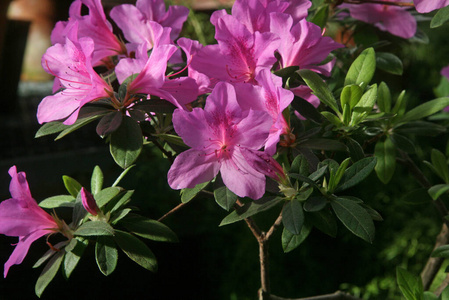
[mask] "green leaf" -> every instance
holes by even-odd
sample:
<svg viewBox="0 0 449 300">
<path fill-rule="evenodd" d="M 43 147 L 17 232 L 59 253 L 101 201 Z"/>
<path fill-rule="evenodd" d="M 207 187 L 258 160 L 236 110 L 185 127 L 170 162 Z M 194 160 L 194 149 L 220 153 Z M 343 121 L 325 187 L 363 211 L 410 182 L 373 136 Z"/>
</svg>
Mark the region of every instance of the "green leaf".
<svg viewBox="0 0 449 300">
<path fill-rule="evenodd" d="M 434 88 L 434 94 L 438 97 L 445 97 L 449 95 L 449 80 L 445 76 L 441 76 L 440 82 L 438 86 Z"/>
<path fill-rule="evenodd" d="M 290 172 L 290 173 L 294 173 L 299 174 L 303 176 L 308 176 L 309 174 L 309 165 L 306 159 L 303 155 L 297 155 L 294 159 L 291 165 Z"/>
<path fill-rule="evenodd" d="M 35 135 L 35 138 L 37 138 L 48 135 L 60 132 L 67 128 L 68 126 L 69 125 L 64 125 L 62 122 L 58 121 L 54 121 L 52 122 L 46 123 L 39 128 Z"/>
<path fill-rule="evenodd" d="M 394 133 L 407 134 L 411 134 L 427 136 L 435 136 L 442 133 L 446 132 L 446 127 L 431 122 L 423 121 L 413 121 L 411 122 L 403 123 L 393 129 Z"/>
<path fill-rule="evenodd" d="M 339 192 L 347 189 L 356 185 L 365 179 L 372 171 L 376 165 L 377 161 L 376 157 L 368 157 L 358 161 L 346 170 L 340 182 L 340 186 L 334 192 Z"/>
<path fill-rule="evenodd" d="M 330 193 L 333 193 L 337 186 L 341 180 L 344 174 L 346 169 L 349 164 L 351 159 L 350 158 L 346 158 L 339 166 L 335 173 L 331 172 L 331 175 L 329 179 L 328 188 L 327 188 Z"/>
<path fill-rule="evenodd" d="M 282 236 L 281 241 L 282 239 L 282 245 L 284 253 L 290 252 L 291 251 L 298 247 L 307 237 L 310 233 L 312 228 L 310 225 L 305 224 L 302 227 L 300 234 L 296 235 L 291 233 L 290 231 L 285 228 L 283 229 Z"/>
<path fill-rule="evenodd" d="M 110 151 L 115 161 L 118 165 L 124 169 L 126 169 L 132 165 L 136 160 L 140 154 L 142 148 L 143 142 L 141 130 L 139 124 L 131 118 L 127 116 L 125 116 L 120 127 L 115 131 L 111 134 L 110 145 Z"/>
<path fill-rule="evenodd" d="M 116 245 L 114 241 L 111 237 L 105 236 L 99 236 L 96 243 L 95 248 L 95 257 L 97 265 L 100 271 L 106 276 L 110 275 L 115 269 L 117 264 L 118 258 L 118 251 Z"/>
<path fill-rule="evenodd" d="M 192 188 L 185 188 L 181 190 L 181 201 L 182 203 L 186 203 L 190 201 L 194 198 L 208 185 L 210 181 L 202 183 L 201 183 Z"/>
<path fill-rule="evenodd" d="M 121 208 L 131 201 L 130 199 L 134 192 L 134 190 L 130 190 L 130 191 L 121 192 L 119 195 L 113 198 L 114 201 L 110 201 L 106 207 L 105 211 L 108 212 L 113 213 Z"/>
<path fill-rule="evenodd" d="M 65 187 L 70 194 L 74 197 L 76 198 L 78 194 L 82 187 L 80 183 L 74 179 L 68 176 L 65 175 L 61 178 L 63 178 L 63 180 Z"/>
<path fill-rule="evenodd" d="M 309 102 L 297 96 L 293 96 L 295 97 L 291 103 L 292 107 L 303 117 L 309 120 L 313 121 L 318 124 L 322 122 L 322 117 L 318 110 Z"/>
<path fill-rule="evenodd" d="M 100 208 L 104 207 L 110 201 L 121 192 L 121 188 L 117 187 L 109 187 L 102 190 L 96 194 L 94 194 L 94 196 L 97 206 Z"/>
<path fill-rule="evenodd" d="M 370 243 L 372 243 L 374 239 L 375 227 L 372 219 L 368 212 L 357 203 L 353 201 L 343 198 L 338 198 L 330 202 L 333 210 L 338 218 L 345 226 L 349 230 L 355 235 Z"/>
<path fill-rule="evenodd" d="M 180 146 L 184 148 L 188 148 L 188 147 L 183 141 L 181 137 L 175 135 L 169 134 L 154 134 L 154 136 L 161 138 L 167 142 L 172 144 Z"/>
<path fill-rule="evenodd" d="M 341 120 L 334 114 L 328 111 L 322 111 L 321 114 L 332 124 L 338 128 L 343 125 Z"/>
<path fill-rule="evenodd" d="M 394 173 L 395 168 L 396 164 L 396 152 L 395 147 L 393 143 L 389 137 L 384 141 L 380 141 L 376 143 L 374 154 L 377 159 L 377 162 L 375 168 L 376 173 L 379 179 L 386 185 L 391 179 Z"/>
<path fill-rule="evenodd" d="M 316 150 L 335 151 L 346 151 L 348 150 L 346 146 L 342 143 L 338 141 L 333 139 L 318 138 L 314 138 L 312 139 L 308 139 L 304 141 L 301 141 L 298 145 L 298 147 L 312 149 Z"/>
<path fill-rule="evenodd" d="M 176 108 L 176 106 L 169 102 L 165 100 L 161 99 L 150 99 L 152 100 L 138 102 L 133 106 L 133 110 L 134 109 L 142 110 L 148 113 L 152 112 L 157 113 L 173 113 L 173 112 Z"/>
<path fill-rule="evenodd" d="M 401 197 L 401 202 L 402 202 L 408 205 L 420 205 L 427 204 L 432 201 L 432 200 L 428 192 L 428 189 L 424 188 L 419 188 L 405 193 L 405 195 Z"/>
<path fill-rule="evenodd" d="M 48 285 L 53 279 L 57 272 L 61 264 L 64 257 L 65 252 L 63 251 L 59 251 L 61 252 L 56 253 L 49 261 L 44 268 L 37 281 L 35 287 L 35 291 L 36 295 L 40 298 L 45 289 Z"/>
<path fill-rule="evenodd" d="M 162 223 L 155 220 L 148 219 L 137 215 L 133 215 L 121 220 L 120 224 L 127 228 L 132 233 L 147 239 L 163 242 L 178 242 L 178 239 L 176 235 L 169 227 Z"/>
<path fill-rule="evenodd" d="M 404 114 L 406 109 L 405 92 L 405 90 L 403 90 L 399 95 L 392 110 L 391 111 L 392 114 L 396 114 L 399 116 L 395 119 L 401 119 L 401 118 Z"/>
<path fill-rule="evenodd" d="M 412 154 L 416 152 L 415 145 L 410 139 L 402 135 L 395 133 L 390 136 L 391 140 L 397 148 L 407 153 Z"/>
<path fill-rule="evenodd" d="M 348 148 L 349 153 L 352 160 L 352 161 L 356 162 L 364 158 L 365 156 L 363 149 L 359 143 L 355 140 L 350 137 L 346 137 L 345 141 Z"/>
<path fill-rule="evenodd" d="M 443 98 L 438 98 L 424 103 L 414 108 L 398 119 L 397 123 L 403 123 L 421 119 L 436 113 L 440 111 L 449 105 L 449 97 L 441 97 Z"/>
<path fill-rule="evenodd" d="M 38 259 L 38 261 L 31 267 L 33 268 L 37 268 L 39 267 L 50 258 L 55 254 L 58 253 L 58 252 L 50 248 L 50 249 L 46 251 L 44 255 Z M 68 240 L 57 243 L 53 247 L 56 249 L 61 249 L 67 245 L 69 241 Z"/>
<path fill-rule="evenodd" d="M 338 229 L 336 220 L 333 214 L 328 210 L 321 210 L 321 211 L 309 213 L 307 215 L 307 220 L 311 222 L 313 226 L 314 226 L 324 233 L 330 236 L 335 238 L 337 234 Z"/>
<path fill-rule="evenodd" d="M 428 192 L 430 196 L 431 196 L 433 200 L 436 200 L 442 195 L 448 191 L 449 191 L 449 184 L 437 184 L 439 185 L 435 185 L 430 188 L 429 188 Z"/>
<path fill-rule="evenodd" d="M 39 206 L 43 208 L 47 208 L 68 207 L 74 207 L 75 203 L 75 199 L 73 196 L 69 195 L 57 195 L 59 196 L 54 196 L 47 198 L 43 200 L 39 203 Z"/>
<path fill-rule="evenodd" d="M 374 84 L 364 93 L 359 102 L 355 105 L 351 118 L 351 125 L 355 125 L 359 124 L 362 120 L 366 118 L 368 114 L 372 111 L 373 107 L 376 102 L 377 96 L 377 84 Z"/>
<path fill-rule="evenodd" d="M 121 172 L 121 173 L 115 181 L 112 186 L 113 187 L 117 186 L 123 177 L 128 173 L 130 169 L 131 169 L 136 165 L 132 165 L 130 166 Z"/>
<path fill-rule="evenodd" d="M 329 13 L 329 5 L 324 5 L 320 7 L 319 7 L 316 12 L 312 19 L 310 21 L 315 24 L 321 27 L 321 29 L 324 29 L 326 25 Z"/>
<path fill-rule="evenodd" d="M 423 295 L 423 299 L 426 300 L 437 300 L 439 299 L 434 293 L 429 291 L 425 291 Z"/>
<path fill-rule="evenodd" d="M 350 84 L 352 85 L 345 86 L 342 90 L 340 97 L 340 102 L 342 107 L 346 106 L 344 105 L 349 105 L 351 111 L 353 109 L 355 105 L 359 102 L 362 96 L 363 92 L 362 88 L 359 86 L 354 84 Z"/>
<path fill-rule="evenodd" d="M 449 245 L 444 245 L 439 247 L 432 252 L 431 257 L 438 257 L 449 258 Z"/>
<path fill-rule="evenodd" d="M 105 136 L 117 130 L 121 124 L 123 119 L 123 113 L 120 111 L 113 111 L 103 116 L 97 125 L 96 129 L 96 133 L 100 136 Z"/>
<path fill-rule="evenodd" d="M 365 209 L 374 221 L 383 221 L 383 219 L 379 212 L 378 212 L 369 206 L 363 203 L 359 204 Z"/>
<path fill-rule="evenodd" d="M 99 193 L 102 189 L 103 185 L 104 177 L 103 173 L 99 166 L 95 166 L 92 174 L 91 181 L 91 191 L 94 195 L 95 194 Z"/>
<path fill-rule="evenodd" d="M 422 283 L 421 278 L 412 274 L 406 270 L 402 268 L 398 267 L 396 270 L 397 283 L 404 297 L 408 300 L 423 300 L 423 295 L 424 291 Z"/>
<path fill-rule="evenodd" d="M 115 241 L 126 255 L 131 259 L 144 268 L 153 272 L 157 272 L 157 262 L 155 257 L 151 250 L 141 241 L 137 238 L 130 234 L 124 231 L 116 230 L 114 238 Z"/>
<path fill-rule="evenodd" d="M 299 66 L 288 66 L 290 67 L 283 68 L 274 72 L 275 75 L 284 78 L 282 79 L 286 79 L 294 75 L 294 74 L 298 69 L 299 71 Z"/>
<path fill-rule="evenodd" d="M 133 209 L 128 208 L 124 208 L 126 209 L 119 210 L 114 214 L 111 216 L 110 223 L 113 225 L 117 224 L 117 223 L 129 214 L 132 210 Z"/>
<path fill-rule="evenodd" d="M 77 197 L 76 198 L 75 203 L 72 214 L 72 219 L 71 228 L 76 228 L 82 221 L 86 216 L 87 214 L 87 212 L 82 203 L 81 193 L 78 193 Z"/>
<path fill-rule="evenodd" d="M 396 75 L 402 75 L 403 71 L 403 65 L 401 60 L 395 55 L 391 53 L 385 52 L 377 52 L 376 55 L 376 64 L 378 68 L 386 72 Z"/>
<path fill-rule="evenodd" d="M 88 221 L 80 226 L 74 233 L 74 235 L 79 236 L 110 236 L 114 235 L 114 230 L 108 223 L 101 221 Z"/>
<path fill-rule="evenodd" d="M 259 200 L 257 202 L 253 201 L 245 204 L 241 207 L 238 208 L 231 213 L 222 220 L 219 226 L 227 225 L 250 217 L 256 214 L 270 209 L 278 204 L 284 200 L 279 197 L 267 197 Z"/>
<path fill-rule="evenodd" d="M 337 103 L 332 93 L 328 87 L 324 82 L 321 77 L 314 72 L 306 69 L 298 71 L 298 72 L 303 79 L 306 83 L 312 90 L 315 95 L 320 99 L 320 101 L 329 107 L 337 113 L 337 115 L 341 115 L 341 114 L 338 108 Z"/>
<path fill-rule="evenodd" d="M 55 141 L 60 139 L 65 136 L 86 125 L 97 119 L 101 118 L 105 113 L 102 113 L 102 114 L 90 116 L 91 117 L 82 118 L 78 119 L 73 125 L 66 126 L 68 127 L 62 131 L 55 139 Z"/>
<path fill-rule="evenodd" d="M 434 168 L 437 174 L 444 182 L 449 183 L 449 170 L 448 166 L 447 159 L 443 153 L 436 149 L 432 149 L 431 154 L 431 161 Z"/>
<path fill-rule="evenodd" d="M 449 286 L 447 286 L 443 291 L 440 297 L 441 297 L 441 300 L 449 300 Z"/>
<path fill-rule="evenodd" d="M 349 69 L 345 79 L 344 85 L 346 86 L 352 84 L 358 85 L 364 90 L 371 80 L 374 75 L 375 70 L 376 66 L 376 61 L 375 52 L 373 48 L 367 48 L 362 52 L 352 64 Z"/>
<path fill-rule="evenodd" d="M 430 25 L 431 28 L 435 28 L 438 27 L 442 25 L 449 20 L 449 6 L 447 6 L 445 7 L 440 9 L 435 15 L 432 19 Z"/>
<path fill-rule="evenodd" d="M 64 274 L 66 279 L 69 278 L 75 268 L 76 267 L 88 244 L 88 240 L 80 238 L 73 238 L 70 242 L 65 248 L 66 253 L 64 257 L 64 261 L 63 266 Z"/>
<path fill-rule="evenodd" d="M 391 94 L 389 88 L 386 83 L 382 81 L 379 85 L 378 87 L 378 91 L 377 104 L 381 112 L 389 113 L 391 110 Z"/>
<path fill-rule="evenodd" d="M 221 178 L 221 176 L 217 176 L 216 180 L 214 183 L 214 192 L 213 190 L 215 200 L 222 208 L 228 211 L 232 209 L 238 198 L 238 196 L 236 195 L 225 186 Z"/>
<path fill-rule="evenodd" d="M 310 212 L 314 212 L 321 211 L 327 204 L 327 198 L 323 196 L 315 196 L 306 200 L 303 207 L 305 211 Z"/>
<path fill-rule="evenodd" d="M 282 212 L 282 222 L 284 227 L 293 234 L 299 235 L 303 226 L 304 222 L 304 212 L 302 207 L 302 203 L 294 199 L 287 202 L 284 206 Z"/>
</svg>

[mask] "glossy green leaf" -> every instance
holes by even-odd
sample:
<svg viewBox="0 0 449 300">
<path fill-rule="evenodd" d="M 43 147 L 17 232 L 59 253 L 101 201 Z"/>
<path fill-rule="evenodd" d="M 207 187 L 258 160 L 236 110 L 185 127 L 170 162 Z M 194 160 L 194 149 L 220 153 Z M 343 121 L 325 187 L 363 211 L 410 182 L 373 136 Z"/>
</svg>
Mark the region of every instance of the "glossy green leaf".
<svg viewBox="0 0 449 300">
<path fill-rule="evenodd" d="M 391 140 L 396 147 L 401 150 L 407 153 L 412 154 L 416 152 L 415 146 L 414 142 L 405 136 L 401 135 L 397 133 L 395 133 L 390 136 Z"/>
<path fill-rule="evenodd" d="M 378 87 L 378 91 L 377 104 L 380 111 L 383 112 L 389 113 L 391 110 L 391 93 L 389 88 L 386 83 L 382 81 L 379 85 Z"/>
<path fill-rule="evenodd" d="M 79 225 L 86 216 L 87 214 L 87 212 L 82 203 L 81 193 L 78 193 L 77 197 L 76 198 L 75 203 L 72 214 L 72 221 L 71 225 L 75 228 Z"/>
<path fill-rule="evenodd" d="M 322 111 L 321 114 L 332 124 L 338 128 L 343 125 L 342 120 L 341 120 L 334 114 L 328 111 Z"/>
<path fill-rule="evenodd" d="M 376 55 L 376 64 L 378 68 L 386 72 L 396 75 L 402 75 L 403 71 L 403 65 L 401 60 L 395 55 L 391 53 L 385 52 L 377 52 Z"/>
<path fill-rule="evenodd" d="M 134 236 L 124 231 L 116 230 L 114 238 L 115 241 L 126 255 L 131 259 L 144 268 L 153 272 L 156 272 L 158 267 L 157 265 L 157 261 L 152 251 L 140 240 Z"/>
<path fill-rule="evenodd" d="M 449 6 L 447 6 L 445 7 L 440 9 L 435 15 L 432 19 L 430 25 L 431 28 L 435 28 L 438 27 L 442 25 L 449 20 Z"/>
<path fill-rule="evenodd" d="M 336 101 L 332 93 L 326 84 L 319 75 L 312 71 L 305 69 L 298 71 L 298 72 L 303 79 L 306 83 L 312 90 L 315 95 L 319 98 L 321 102 L 328 106 L 338 114 L 340 114 Z"/>
<path fill-rule="evenodd" d="M 340 102 L 342 107 L 346 106 L 344 105 L 349 105 L 351 111 L 353 109 L 355 105 L 359 102 L 363 94 L 363 91 L 361 87 L 357 85 L 353 84 L 349 85 L 348 85 L 343 88 L 340 97 Z"/>
<path fill-rule="evenodd" d="M 443 245 L 445 246 L 441 246 L 434 250 L 431 255 L 433 257 L 438 257 L 449 258 L 449 245 Z"/>
<path fill-rule="evenodd" d="M 39 128 L 35 135 L 35 138 L 37 138 L 48 135 L 60 132 L 64 130 L 65 129 L 67 129 L 68 125 L 64 125 L 62 122 L 58 121 L 54 121 L 52 122 L 46 123 Z"/>
<path fill-rule="evenodd" d="M 137 122 L 129 117 L 125 116 L 122 121 L 121 126 L 115 131 L 111 134 L 110 143 L 110 152 L 113 157 L 115 162 L 121 167 L 125 169 L 131 166 L 137 159 L 140 154 L 142 148 L 143 142 L 142 134 L 140 127 Z"/>
<path fill-rule="evenodd" d="M 108 212 L 113 213 L 118 210 L 121 209 L 132 200 L 130 199 L 134 192 L 134 190 L 129 190 L 131 191 L 123 191 L 113 198 L 113 200 L 108 203 L 105 211 Z"/>
<path fill-rule="evenodd" d="M 434 168 L 437 174 L 444 182 L 449 183 L 449 169 L 447 159 L 443 153 L 436 149 L 432 149 L 431 154 L 431 161 Z"/>
<path fill-rule="evenodd" d="M 281 240 L 284 253 L 290 252 L 296 248 L 307 238 L 310 233 L 312 228 L 310 225 L 305 224 L 302 227 L 300 234 L 297 235 L 293 234 L 288 230 L 284 228 L 282 234 Z"/>
<path fill-rule="evenodd" d="M 424 290 L 422 282 L 420 277 L 412 274 L 406 270 L 402 268 L 398 267 L 396 270 L 396 277 L 398 285 L 404 297 L 408 300 L 423 300 L 423 296 Z"/>
<path fill-rule="evenodd" d="M 447 286 L 443 291 L 440 296 L 441 299 L 439 300 L 449 300 L 449 286 Z"/>
<path fill-rule="evenodd" d="M 329 179 L 328 187 L 327 187 L 329 192 L 332 193 L 333 193 L 337 186 L 340 182 L 349 164 L 351 159 L 350 158 L 346 158 L 339 166 L 335 173 L 331 171 L 331 175 Z"/>
<path fill-rule="evenodd" d="M 314 15 L 310 21 L 315 24 L 319 26 L 323 29 L 324 29 L 327 23 L 329 12 L 329 5 L 324 5 L 320 7 L 319 7 Z"/>
<path fill-rule="evenodd" d="M 434 92 L 435 96 L 440 97 L 445 97 L 449 95 L 449 79 L 442 75 L 439 83 L 438 86 L 434 88 Z"/>
<path fill-rule="evenodd" d="M 449 97 L 441 97 L 443 98 L 438 98 L 424 103 L 414 108 L 403 115 L 397 122 L 403 123 L 421 119 L 436 113 L 440 111 L 449 105 Z"/>
<path fill-rule="evenodd" d="M 113 225 L 117 224 L 117 223 L 129 214 L 132 210 L 131 208 L 125 208 L 117 211 L 111 216 L 110 223 Z"/>
<path fill-rule="evenodd" d="M 33 266 L 32 268 L 37 268 L 39 267 L 45 262 L 49 259 L 55 254 L 59 252 L 57 251 L 56 251 L 50 248 L 50 249 L 47 250 L 43 256 L 39 258 Z M 67 240 L 65 240 L 54 245 L 52 246 L 56 249 L 62 249 L 67 245 L 69 241 Z"/>
<path fill-rule="evenodd" d="M 398 115 L 397 119 L 401 119 L 401 118 L 404 114 L 406 110 L 405 89 L 399 95 L 395 103 L 393 109 L 392 107 L 391 113 L 396 114 Z"/>
<path fill-rule="evenodd" d="M 312 138 L 314 139 L 310 139 L 303 141 L 302 141 L 297 145 L 300 147 L 317 150 L 334 151 L 346 151 L 348 150 L 346 146 L 342 143 L 338 141 L 333 139 L 317 138 Z"/>
<path fill-rule="evenodd" d="M 178 242 L 178 239 L 176 235 L 169 227 L 162 223 L 155 220 L 153 220 L 136 215 L 131 215 L 123 219 L 119 222 L 132 233 L 147 239 L 163 242 Z"/>
<path fill-rule="evenodd" d="M 359 124 L 362 120 L 366 118 L 368 114 L 372 111 L 373 107 L 376 102 L 377 98 L 377 84 L 374 84 L 364 93 L 359 102 L 355 105 L 351 118 L 351 124 L 355 125 Z"/>
<path fill-rule="evenodd" d="M 423 295 L 423 300 L 437 300 L 439 299 L 434 293 L 429 291 L 425 291 Z"/>
<path fill-rule="evenodd" d="M 228 211 L 232 209 L 238 198 L 238 196 L 236 195 L 225 186 L 221 178 L 221 176 L 217 176 L 217 177 L 214 183 L 214 192 L 213 190 L 215 200 L 222 208 Z"/>
<path fill-rule="evenodd" d="M 340 182 L 340 184 L 336 191 L 337 192 L 343 191 L 356 185 L 365 179 L 372 171 L 376 165 L 377 161 L 376 157 L 368 157 L 358 161 L 348 168 L 346 170 Z"/>
<path fill-rule="evenodd" d="M 60 139 L 65 136 L 86 125 L 97 119 L 101 118 L 104 114 L 105 113 L 102 113 L 100 114 L 84 118 L 80 118 L 72 125 L 70 125 L 59 134 L 55 139 L 55 141 Z"/>
<path fill-rule="evenodd" d="M 256 214 L 267 210 L 272 208 L 284 200 L 279 197 L 268 197 L 260 199 L 256 202 L 254 201 L 247 203 L 241 207 L 238 208 L 225 217 L 221 222 L 219 226 L 227 225 L 250 217 Z"/>
<path fill-rule="evenodd" d="M 299 71 L 299 66 L 288 66 L 290 67 L 283 68 L 278 70 L 274 72 L 275 75 L 283 78 L 284 80 L 294 75 L 294 74 L 298 69 Z"/>
<path fill-rule="evenodd" d="M 118 251 L 115 243 L 112 237 L 104 236 L 99 236 L 96 243 L 95 248 L 95 257 L 97 265 L 100 271 L 106 276 L 110 275 L 115 269 L 117 264 L 118 258 Z"/>
<path fill-rule="evenodd" d="M 176 106 L 169 102 L 169 101 L 161 99 L 150 99 L 152 100 L 138 102 L 133 106 L 133 110 L 134 109 L 142 110 L 148 113 L 154 112 L 155 113 L 173 113 L 173 112 L 176 108 Z"/>
<path fill-rule="evenodd" d="M 290 173 L 294 173 L 299 174 L 303 176 L 308 176 L 309 174 L 309 165 L 306 159 L 303 155 L 297 155 L 294 159 L 291 165 L 290 172 Z"/>
<path fill-rule="evenodd" d="M 114 230 L 108 223 L 101 221 L 88 221 L 80 226 L 74 233 L 74 235 L 79 236 L 110 236 L 114 235 Z"/>
<path fill-rule="evenodd" d="M 364 158 L 365 156 L 365 154 L 362 147 L 357 141 L 350 137 L 346 137 L 345 141 L 346 145 L 348 148 L 349 154 L 353 162 L 356 162 Z"/>
<path fill-rule="evenodd" d="M 121 172 L 121 173 L 112 185 L 112 187 L 113 187 L 117 186 L 124 177 L 135 165 L 132 165 L 130 166 Z"/>
<path fill-rule="evenodd" d="M 374 153 L 376 158 L 377 158 L 377 162 L 375 168 L 376 173 L 379 179 L 385 184 L 389 182 L 393 176 L 395 170 L 396 164 L 396 152 L 395 147 L 393 143 L 389 137 L 384 141 L 380 141 L 376 144 Z"/>
<path fill-rule="evenodd" d="M 94 196 L 97 206 L 101 208 L 104 206 L 116 196 L 120 193 L 121 189 L 122 188 L 116 187 L 108 187 L 95 194 Z"/>
<path fill-rule="evenodd" d="M 394 133 L 405 134 L 411 134 L 427 136 L 436 136 L 447 131 L 446 127 L 431 122 L 423 121 L 413 121 L 404 123 L 394 127 Z"/>
<path fill-rule="evenodd" d="M 326 197 L 322 196 L 313 196 L 315 197 L 308 198 L 305 202 L 303 206 L 303 207 L 306 212 L 316 212 L 322 210 L 325 206 L 326 208 L 327 202 L 328 202 Z"/>
<path fill-rule="evenodd" d="M 75 203 L 75 199 L 73 196 L 69 195 L 57 195 L 59 196 L 54 196 L 47 198 L 43 200 L 39 203 L 39 206 L 43 208 L 47 208 L 68 207 L 74 207 Z"/>
<path fill-rule="evenodd" d="M 291 101 L 291 106 L 303 117 L 316 123 L 321 123 L 322 121 L 322 117 L 318 110 L 309 102 L 297 96 L 294 96 L 294 98 L 292 102 Z"/>
<path fill-rule="evenodd" d="M 198 195 L 209 183 L 209 182 L 210 181 L 198 184 L 193 188 L 185 188 L 181 190 L 181 201 L 182 203 L 186 203 L 190 201 Z"/>
<path fill-rule="evenodd" d="M 374 239 L 375 229 L 373 221 L 371 217 L 366 210 L 357 203 L 353 201 L 343 198 L 338 198 L 330 202 L 333 210 L 338 218 L 345 226 L 349 230 L 355 235 L 370 243 L 372 243 Z"/>
<path fill-rule="evenodd" d="M 326 234 L 330 236 L 335 238 L 336 237 L 338 228 L 336 220 L 333 214 L 328 210 L 322 210 L 317 212 L 307 213 L 307 220 L 311 222 L 313 226 L 314 226 L 321 231 Z"/>
<path fill-rule="evenodd" d="M 302 203 L 294 199 L 285 203 L 282 212 L 282 222 L 284 227 L 293 234 L 299 235 L 303 226 L 304 222 L 304 212 L 302 207 Z"/>
<path fill-rule="evenodd" d="M 66 189 L 73 197 L 77 197 L 78 194 L 82 187 L 80 183 L 74 179 L 68 176 L 64 175 L 62 178 Z"/>
<path fill-rule="evenodd" d="M 99 193 L 102 189 L 103 185 L 104 177 L 103 173 L 99 166 L 95 166 L 91 177 L 91 191 L 94 195 L 95 194 Z"/>
<path fill-rule="evenodd" d="M 56 253 L 48 262 L 44 268 L 37 281 L 35 287 L 35 291 L 36 295 L 40 298 L 42 294 L 48 285 L 53 279 L 57 272 L 61 264 L 64 257 L 65 252 L 63 251 L 59 251 L 61 252 Z"/>
<path fill-rule="evenodd" d="M 362 52 L 352 64 L 349 69 L 345 79 L 344 85 L 346 86 L 352 84 L 359 85 L 363 90 L 368 85 L 374 75 L 375 70 L 376 66 L 376 61 L 375 52 L 373 48 L 367 48 Z"/>
</svg>

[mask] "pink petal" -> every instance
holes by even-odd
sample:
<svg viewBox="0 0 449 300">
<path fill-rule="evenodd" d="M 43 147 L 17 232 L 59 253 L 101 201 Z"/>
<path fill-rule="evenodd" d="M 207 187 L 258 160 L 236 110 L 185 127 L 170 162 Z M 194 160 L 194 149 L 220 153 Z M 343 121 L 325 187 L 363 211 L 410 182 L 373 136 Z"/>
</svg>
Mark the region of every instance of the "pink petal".
<svg viewBox="0 0 449 300">
<path fill-rule="evenodd" d="M 426 13 L 432 11 L 436 9 L 442 8 L 449 5 L 449 0 L 414 0 L 415 7 L 418 12 L 422 13 Z"/>
</svg>

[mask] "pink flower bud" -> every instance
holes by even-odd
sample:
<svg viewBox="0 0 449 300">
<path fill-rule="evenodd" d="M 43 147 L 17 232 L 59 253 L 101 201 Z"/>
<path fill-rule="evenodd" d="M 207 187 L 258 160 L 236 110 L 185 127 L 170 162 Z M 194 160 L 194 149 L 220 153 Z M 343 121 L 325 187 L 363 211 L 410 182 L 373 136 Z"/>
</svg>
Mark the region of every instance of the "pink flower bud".
<svg viewBox="0 0 449 300">
<path fill-rule="evenodd" d="M 94 216 L 98 215 L 99 209 L 92 194 L 86 190 L 82 187 L 81 191 L 80 191 L 83 205 L 86 210 L 87 211 Z"/>
</svg>

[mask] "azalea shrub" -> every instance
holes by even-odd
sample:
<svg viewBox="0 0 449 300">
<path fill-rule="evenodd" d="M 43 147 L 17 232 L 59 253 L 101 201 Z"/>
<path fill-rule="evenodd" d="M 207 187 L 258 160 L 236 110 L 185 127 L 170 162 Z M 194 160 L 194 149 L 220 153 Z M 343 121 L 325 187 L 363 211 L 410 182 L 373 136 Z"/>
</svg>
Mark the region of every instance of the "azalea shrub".
<svg viewBox="0 0 449 300">
<path fill-rule="evenodd" d="M 104 175 L 99 165 L 93 169 L 90 186 L 83 186 L 74 178 L 65 175 L 62 181 L 68 193 L 36 201 L 32 197 L 24 172 L 13 166 L 9 169 L 11 198 L 0 203 L 0 233 L 19 239 L 4 267 L 4 277 L 23 261 L 33 242 L 44 237 L 49 248 L 33 267 L 44 267 L 34 287 L 39 298 L 59 271 L 68 279 L 86 252 L 93 251 L 98 269 L 106 276 L 115 271 L 120 251 L 146 270 L 157 272 L 157 258 L 145 241 L 178 242 L 177 234 L 162 222 L 197 198 L 209 197 L 228 213 L 219 226 L 240 222 L 249 227 L 259 247 L 261 288 L 253 293 L 261 299 L 284 299 L 271 293 L 268 245 L 277 231 L 281 232 L 279 241 L 284 252 L 291 252 L 318 231 L 335 238 L 338 230 L 346 230 L 367 243 L 375 243 L 375 222 L 384 218 L 355 192 L 357 187 L 376 175 L 380 190 L 391 184 L 396 169 L 403 168 L 422 188 L 418 191 L 420 202 L 436 208 L 434 219 L 442 228 L 434 250 L 420 275 L 397 266 L 397 284 L 405 299 L 448 299 L 447 280 L 431 285 L 449 254 L 448 213 L 449 170 L 446 149 L 434 149 L 422 154 L 419 136 L 441 138 L 447 130 L 449 99 L 449 68 L 441 65 L 441 83 L 435 87 L 435 98 L 414 99 L 388 81 L 390 75 L 400 77 L 404 70 L 400 51 L 391 51 L 392 47 L 406 47 L 414 43 L 433 43 L 417 25 L 417 20 L 429 19 L 431 28 L 442 26 L 449 18 L 449 1 L 420 0 L 408 1 L 382 0 L 236 0 L 231 9 L 214 10 L 204 28 L 214 28 L 214 42 L 208 43 L 201 29 L 191 30 L 199 18 L 184 5 L 167 5 L 161 0 L 137 0 L 135 4 L 118 4 L 106 14 L 100 0 L 74 0 L 70 8 L 68 21 L 58 21 L 51 35 L 52 45 L 42 57 L 42 67 L 54 77 L 53 94 L 42 99 L 37 111 L 37 121 L 42 124 L 35 138 L 54 134 L 58 140 L 91 123 L 96 124 L 96 133 L 109 147 L 111 156 L 122 172 L 111 186 L 104 187 Z M 171 164 L 166 176 L 170 188 L 180 191 L 180 204 L 156 220 L 145 217 L 132 203 L 133 191 L 119 185 L 143 152 L 156 150 Z M 316 297 L 318 299 L 355 299 L 346 290 Z M 276 215 L 266 229 L 254 221 L 269 212 Z M 71 217 L 64 219 L 57 214 L 59 209 L 72 210 Z M 389 75 L 379 80 L 378 72 Z"/>
</svg>

